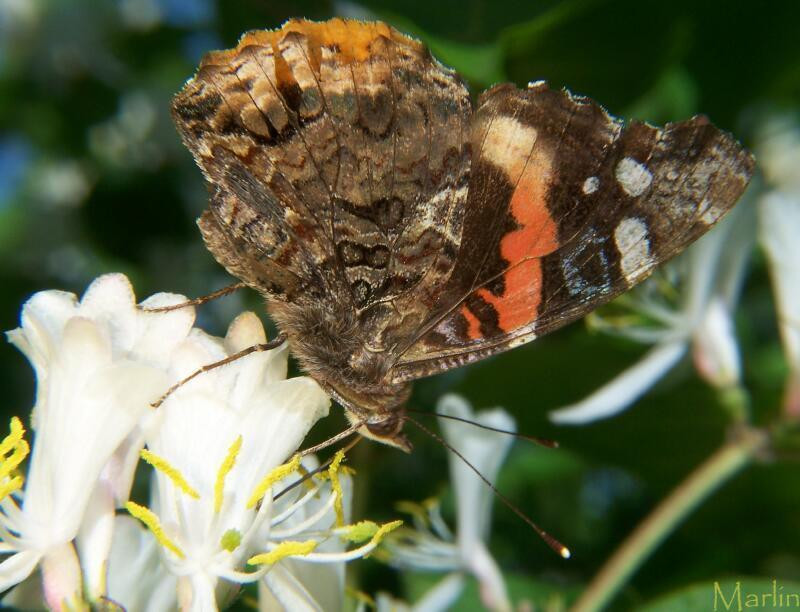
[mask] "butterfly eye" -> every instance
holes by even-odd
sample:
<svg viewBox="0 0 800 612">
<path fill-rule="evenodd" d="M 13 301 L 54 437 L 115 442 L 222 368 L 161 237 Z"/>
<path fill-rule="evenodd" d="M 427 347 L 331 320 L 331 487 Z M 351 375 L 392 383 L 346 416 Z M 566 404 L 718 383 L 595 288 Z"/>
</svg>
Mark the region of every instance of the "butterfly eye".
<svg viewBox="0 0 800 612">
<path fill-rule="evenodd" d="M 367 422 L 366 426 L 369 432 L 377 436 L 386 437 L 390 436 L 397 431 L 401 421 L 398 414 L 394 413 L 388 413 L 379 421 Z"/>
</svg>

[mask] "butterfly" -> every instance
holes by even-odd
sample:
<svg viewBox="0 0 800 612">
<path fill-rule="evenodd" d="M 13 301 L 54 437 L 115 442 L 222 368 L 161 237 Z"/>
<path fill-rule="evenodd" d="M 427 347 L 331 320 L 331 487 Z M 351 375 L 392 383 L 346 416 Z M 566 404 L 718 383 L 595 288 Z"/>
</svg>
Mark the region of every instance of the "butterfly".
<svg viewBox="0 0 800 612">
<path fill-rule="evenodd" d="M 592 100 L 536 81 L 521 89 L 506 83 L 484 91 L 474 105 L 460 76 L 434 59 L 423 44 L 383 23 L 333 19 L 324 23 L 293 19 L 276 30 L 246 32 L 234 49 L 209 53 L 172 102 L 172 114 L 182 138 L 208 181 L 210 205 L 197 222 L 207 246 L 221 266 L 266 297 L 267 309 L 301 365 L 342 407 L 361 435 L 410 450 L 402 429 L 412 381 L 467 364 L 521 345 L 577 319 L 647 278 L 653 270 L 707 231 L 735 204 L 752 175 L 754 158 L 702 116 L 658 128 L 638 121 L 621 122 Z"/>
</svg>

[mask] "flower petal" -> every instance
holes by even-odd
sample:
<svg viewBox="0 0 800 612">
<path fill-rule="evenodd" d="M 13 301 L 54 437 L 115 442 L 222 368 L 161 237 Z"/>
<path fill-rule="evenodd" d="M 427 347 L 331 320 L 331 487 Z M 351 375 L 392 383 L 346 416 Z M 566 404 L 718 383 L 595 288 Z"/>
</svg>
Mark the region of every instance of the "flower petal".
<svg viewBox="0 0 800 612">
<path fill-rule="evenodd" d="M 621 412 L 640 397 L 680 360 L 687 350 L 687 343 L 683 339 L 660 344 L 653 348 L 637 363 L 623 372 L 611 381 L 580 402 L 557 410 L 550 413 L 550 418 L 553 423 L 578 425 L 613 416 Z"/>
<path fill-rule="evenodd" d="M 177 597 L 176 590 L 177 578 L 163 565 L 155 539 L 138 521 L 127 515 L 118 515 L 114 524 L 114 536 L 108 566 L 108 597 L 130 610 L 141 610 L 145 612 L 156 612 L 175 608 Z"/>
<path fill-rule="evenodd" d="M 464 575 L 459 572 L 455 572 L 448 575 L 440 581 L 433 587 L 424 594 L 420 600 L 416 602 L 412 608 L 413 612 L 437 612 L 451 609 L 461 595 L 465 585 Z"/>
<path fill-rule="evenodd" d="M 225 346 L 229 353 L 233 354 L 249 347 L 253 345 L 266 342 L 266 334 L 264 330 L 263 325 L 257 315 L 249 310 L 238 315 L 231 323 L 228 328 L 225 339 Z"/>
<path fill-rule="evenodd" d="M 451 454 L 449 460 L 451 479 L 456 497 L 457 519 L 457 539 L 463 556 L 468 557 L 473 544 L 482 540 L 488 533 L 491 509 L 494 498 L 491 490 L 463 460 Z M 447 442 L 462 454 L 467 461 L 490 482 L 494 482 L 500 467 L 513 441 L 512 436 L 478 428 L 467 423 L 446 419 L 440 419 L 440 424 Z M 462 398 L 452 393 L 442 397 L 437 405 L 437 412 L 477 422 L 494 428 L 515 431 L 516 427 L 513 418 L 501 409 L 480 412 L 473 415 L 470 405 Z"/>
<path fill-rule="evenodd" d="M 165 386 L 163 373 L 150 367 L 128 362 L 121 362 L 98 370 L 84 382 L 85 374 L 68 367 L 54 373 L 51 388 L 54 392 L 60 388 L 60 397 L 49 400 L 47 418 L 42 420 L 33 449 L 25 494 L 25 514 L 36 529 L 42 545 L 68 541 L 75 537 L 85 508 L 94 485 L 109 457 L 149 409 L 149 403 Z M 67 380 L 69 376 L 78 384 L 77 389 Z M 91 351 L 84 348 L 82 354 L 88 356 Z"/>
<path fill-rule="evenodd" d="M 4 595 L 0 601 L 0 609 L 21 610 L 46 610 L 47 606 L 42 593 L 42 582 L 40 572 L 33 572 Z"/>
<path fill-rule="evenodd" d="M 470 570 L 478 581 L 482 602 L 488 609 L 497 611 L 510 612 L 511 606 L 503 578 L 499 568 L 487 549 L 481 544 L 474 548 L 470 557 L 467 561 Z"/>
<path fill-rule="evenodd" d="M 308 590 L 301 580 L 281 564 L 276 564 L 259 582 L 259 610 L 272 610 L 281 609 L 302 612 L 321 612 L 328 609 L 323 607 Z M 333 610 L 342 609 L 340 605 Z"/>
<path fill-rule="evenodd" d="M 112 273 L 103 275 L 94 280 L 87 289 L 81 299 L 79 310 L 79 315 L 103 324 L 108 328 L 111 337 L 112 345 L 116 348 L 131 347 L 135 340 L 137 330 L 136 325 L 137 313 L 133 288 L 129 280 L 125 275 L 118 273 Z"/>
<path fill-rule="evenodd" d="M 800 190 L 796 192 L 783 192 L 775 191 L 762 198 L 760 209 L 760 238 L 769 259 L 771 276 L 778 314 L 779 327 L 786 355 L 791 367 L 794 371 L 800 371 L 800 281 L 800 212 Z"/>
<path fill-rule="evenodd" d="M 4 591 L 12 587 L 26 579 L 33 572 L 42 557 L 41 552 L 30 550 L 20 552 L 16 553 L 0 562 L 0 592 Z"/>
<path fill-rule="evenodd" d="M 344 608 L 344 590 L 345 564 L 336 562 L 332 563 L 304 563 L 301 558 L 295 559 L 289 558 L 279 562 L 276 567 L 285 569 L 300 584 L 304 587 L 305 591 L 310 597 L 322 610 L 334 612 Z M 278 568 L 274 568 L 266 574 L 265 578 L 274 572 Z"/>
<path fill-rule="evenodd" d="M 87 506 L 79 532 L 75 542 L 77 548 L 85 584 L 85 590 L 90 600 L 95 601 L 106 594 L 106 577 L 107 565 L 113 539 L 115 513 L 113 493 L 111 485 L 107 480 L 99 479 L 96 485 Z"/>
<path fill-rule="evenodd" d="M 50 548 L 42 558 L 41 567 L 44 596 L 49 608 L 53 610 L 61 610 L 82 609 L 82 597 L 81 570 L 73 544 L 68 542 L 59 546 Z"/>
<path fill-rule="evenodd" d="M 251 398 L 252 406 L 256 408 L 241 417 L 241 430 L 245 437 L 237 464 L 231 473 L 232 495 L 231 503 L 244 508 L 254 489 L 270 471 L 285 461 L 299 446 L 317 420 L 328 414 L 330 400 L 315 381 L 306 377 L 299 377 L 265 386 Z"/>
<path fill-rule="evenodd" d="M 160 367 L 166 367 L 170 357 L 176 346 L 187 337 L 194 323 L 196 311 L 194 307 L 187 307 L 165 312 L 148 312 L 144 310 L 138 309 L 137 314 L 137 329 L 136 340 L 130 348 L 133 357 L 147 362 L 156 364 Z M 186 302 L 186 297 L 178 294 L 160 293 L 152 296 L 142 302 L 141 306 L 155 308 Z"/>
<path fill-rule="evenodd" d="M 740 381 L 741 367 L 739 350 L 734 331 L 734 323 L 728 308 L 721 297 L 716 297 L 711 300 L 693 336 L 693 356 L 696 368 L 703 377 L 712 385 L 722 388 L 732 387 Z"/>
</svg>

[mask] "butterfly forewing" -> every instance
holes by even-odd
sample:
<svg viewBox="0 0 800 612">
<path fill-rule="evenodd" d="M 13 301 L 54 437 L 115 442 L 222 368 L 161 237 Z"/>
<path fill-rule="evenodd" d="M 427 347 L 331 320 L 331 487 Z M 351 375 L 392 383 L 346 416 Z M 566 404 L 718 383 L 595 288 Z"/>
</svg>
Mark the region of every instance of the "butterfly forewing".
<svg viewBox="0 0 800 612">
<path fill-rule="evenodd" d="M 656 268 L 706 231 L 737 202 L 752 172 L 753 159 L 735 141 L 701 117 L 659 128 L 635 121 L 625 126 L 591 100 L 548 88 L 541 81 L 522 91 L 512 86 L 498 86 L 484 95 L 473 117 L 471 175 L 460 252 L 438 308 L 400 357 L 394 370 L 394 381 L 407 380 L 449 369 L 518 345 L 575 320 L 646 278 Z"/>
</svg>

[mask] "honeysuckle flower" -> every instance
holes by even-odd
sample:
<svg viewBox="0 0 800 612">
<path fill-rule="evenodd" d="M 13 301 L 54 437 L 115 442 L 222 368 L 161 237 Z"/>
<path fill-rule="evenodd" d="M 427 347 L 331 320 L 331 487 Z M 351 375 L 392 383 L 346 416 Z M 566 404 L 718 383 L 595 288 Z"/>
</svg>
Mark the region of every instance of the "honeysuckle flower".
<svg viewBox="0 0 800 612">
<path fill-rule="evenodd" d="M 102 569 L 110 548 L 114 490 L 119 488 L 119 479 L 130 481 L 125 469 L 132 472 L 133 466 L 108 470 L 114 454 L 150 410 L 149 404 L 165 389 L 167 355 L 191 326 L 194 312 L 150 313 L 137 309 L 131 285 L 123 275 L 106 275 L 93 282 L 79 302 L 74 294 L 58 291 L 46 291 L 35 294 L 23 307 L 20 327 L 7 335 L 32 363 L 37 377 L 36 401 L 30 420 L 35 433 L 24 490 L 9 485 L 0 504 L 0 536 L 3 552 L 10 555 L 0 563 L 0 590 L 5 590 L 25 579 L 38 565 L 42 570 L 45 598 L 50 607 L 82 605 L 82 568 L 90 597 L 102 593 L 104 578 Z M 176 303 L 186 299 L 181 296 L 163 295 L 153 298 L 156 304 Z M 77 537 L 83 569 L 73 544 Z"/>
<path fill-rule="evenodd" d="M 623 299 L 639 315 L 648 319 L 648 325 L 606 325 L 611 331 L 652 346 L 642 359 L 583 400 L 552 412 L 549 416 L 553 422 L 564 424 L 581 424 L 612 416 L 624 410 L 643 395 L 690 351 L 697 371 L 705 380 L 720 390 L 735 388 L 739 383 L 741 374 L 740 353 L 735 335 L 733 315 L 738 299 L 749 254 L 755 239 L 753 206 L 746 199 L 712 230 L 691 247 L 674 266 L 683 277 L 683 297 L 676 307 L 658 287 L 657 279 L 652 279 Z"/>
<path fill-rule="evenodd" d="M 756 137 L 756 154 L 768 189 L 796 193 L 800 192 L 800 122 L 797 117 L 790 114 L 772 116 L 762 123 Z"/>
<path fill-rule="evenodd" d="M 430 501 L 422 506 L 405 505 L 414 517 L 414 529 L 406 528 L 400 529 L 387 540 L 387 560 L 400 568 L 445 572 L 449 574 L 413 605 L 413 610 L 430 612 L 449 609 L 462 592 L 465 583 L 464 574 L 471 574 L 478 580 L 482 602 L 491 610 L 510 610 L 511 606 L 502 575 L 486 544 L 489 533 L 493 493 L 468 465 L 451 454 L 449 458 L 450 472 L 454 490 L 457 528 L 454 535 L 440 515 L 438 503 Z M 493 483 L 513 440 L 512 436 L 486 430 L 462 422 L 441 418 L 440 423 L 446 441 L 465 457 L 481 473 Z M 437 412 L 470 420 L 490 427 L 515 432 L 515 423 L 512 417 L 500 408 L 474 414 L 466 400 L 451 394 L 443 397 L 438 403 Z"/>
<path fill-rule="evenodd" d="M 786 415 L 794 419 L 800 418 L 800 239 L 800 148 L 800 124 L 786 117 L 779 117 L 767 122 L 763 128 L 758 151 L 768 189 L 762 196 L 759 204 L 760 240 L 768 258 L 775 297 L 779 328 L 790 371 L 785 394 L 784 407 Z"/>
<path fill-rule="evenodd" d="M 313 379 L 306 377 L 286 379 L 288 351 L 286 345 L 269 351 L 256 352 L 196 377 L 176 389 L 159 408 L 157 418 L 146 433 L 147 448 L 141 456 L 156 469 L 150 508 L 129 501 L 126 508 L 149 528 L 160 545 L 161 558 L 168 571 L 177 576 L 178 605 L 183 609 L 213 610 L 235 590 L 237 584 L 263 579 L 262 592 L 290 610 L 322 609 L 292 559 L 309 563 L 342 563 L 370 552 L 392 526 L 347 525 L 348 511 L 344 510 L 350 484 L 341 472 L 342 453 L 337 455 L 324 477 L 315 477 L 274 500 L 276 495 L 314 466 L 307 457 L 304 465 L 296 451 L 315 421 L 328 414 L 329 398 Z M 266 342 L 263 327 L 254 313 L 243 313 L 231 324 L 225 339 L 214 338 L 196 329 L 172 356 L 172 380 L 180 381 L 203 365 L 220 360 L 254 344 Z M 342 538 L 362 545 L 348 552 L 339 544 L 330 549 L 325 541 Z M 341 601 L 343 590 L 341 567 L 334 571 L 336 598 Z"/>
</svg>

